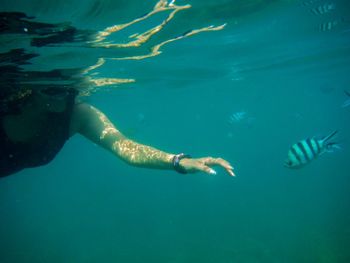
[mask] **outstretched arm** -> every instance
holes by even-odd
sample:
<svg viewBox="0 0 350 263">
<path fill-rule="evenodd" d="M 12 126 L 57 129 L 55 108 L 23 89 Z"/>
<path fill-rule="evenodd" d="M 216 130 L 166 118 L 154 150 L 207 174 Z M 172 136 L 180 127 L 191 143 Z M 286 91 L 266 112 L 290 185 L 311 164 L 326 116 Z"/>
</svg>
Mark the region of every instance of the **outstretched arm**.
<svg viewBox="0 0 350 263">
<path fill-rule="evenodd" d="M 175 154 L 167 153 L 147 145 L 140 144 L 124 136 L 102 112 L 90 105 L 86 104 L 77 104 L 74 109 L 71 124 L 71 134 L 79 133 L 95 143 L 110 151 L 119 157 L 124 161 L 131 165 L 148 168 L 165 169 L 174 169 L 174 165 L 173 162 Z M 183 171 L 194 173 L 192 172 L 202 171 L 211 174 L 215 174 L 215 171 L 210 167 L 217 165 L 222 166 L 232 177 L 234 175 L 232 166 L 226 161 L 220 158 L 205 157 L 196 159 L 184 158 L 180 160 L 179 165 Z"/>
</svg>

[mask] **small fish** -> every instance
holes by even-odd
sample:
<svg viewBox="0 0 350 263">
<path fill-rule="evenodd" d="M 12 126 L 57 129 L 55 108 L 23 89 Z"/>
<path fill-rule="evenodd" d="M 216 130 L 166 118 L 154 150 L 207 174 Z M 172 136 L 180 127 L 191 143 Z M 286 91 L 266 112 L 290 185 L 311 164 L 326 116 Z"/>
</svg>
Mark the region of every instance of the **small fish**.
<svg viewBox="0 0 350 263">
<path fill-rule="evenodd" d="M 335 27 L 339 25 L 339 21 L 335 20 L 334 21 L 330 21 L 323 23 L 319 24 L 319 32 L 325 32 L 333 30 Z"/>
<path fill-rule="evenodd" d="M 346 108 L 346 107 L 350 106 L 350 99 L 346 100 L 342 105 L 342 108 Z"/>
<path fill-rule="evenodd" d="M 323 138 L 322 139 L 310 138 L 300 141 L 291 146 L 290 150 L 288 152 L 288 156 L 284 164 L 285 167 L 292 168 L 299 168 L 307 164 L 317 157 L 326 152 L 330 152 L 334 149 L 339 149 L 338 143 L 330 142 L 328 141 L 338 132 L 334 130 L 334 132 Z"/>
<path fill-rule="evenodd" d="M 237 123 L 241 121 L 246 118 L 247 112 L 243 111 L 238 111 L 240 112 L 236 112 L 230 115 L 229 120 L 230 123 Z"/>
<path fill-rule="evenodd" d="M 349 92 L 345 90 L 344 89 L 344 93 L 349 97 L 349 99 L 348 99 L 342 104 L 342 108 L 344 108 L 350 106 L 350 96 L 350 92 Z"/>
<path fill-rule="evenodd" d="M 303 4 L 305 6 L 309 6 L 314 4 L 318 2 L 320 2 L 320 0 L 310 0 L 308 1 L 304 1 Z"/>
<path fill-rule="evenodd" d="M 336 8 L 334 3 L 328 3 L 330 4 L 325 4 L 311 9 L 311 12 L 315 15 L 319 16 L 324 15 L 328 13 L 333 11 Z"/>
</svg>

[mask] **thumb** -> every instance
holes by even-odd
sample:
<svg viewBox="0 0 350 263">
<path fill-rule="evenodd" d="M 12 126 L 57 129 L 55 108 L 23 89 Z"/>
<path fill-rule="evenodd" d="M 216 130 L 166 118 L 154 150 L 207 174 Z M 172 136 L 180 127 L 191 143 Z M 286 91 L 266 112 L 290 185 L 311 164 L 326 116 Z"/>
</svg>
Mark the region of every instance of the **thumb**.
<svg viewBox="0 0 350 263">
<path fill-rule="evenodd" d="M 215 175 L 216 175 L 216 171 L 210 167 L 205 165 L 204 164 L 201 168 L 200 166 L 200 170 L 201 170 L 206 173 L 208 174 Z"/>
</svg>

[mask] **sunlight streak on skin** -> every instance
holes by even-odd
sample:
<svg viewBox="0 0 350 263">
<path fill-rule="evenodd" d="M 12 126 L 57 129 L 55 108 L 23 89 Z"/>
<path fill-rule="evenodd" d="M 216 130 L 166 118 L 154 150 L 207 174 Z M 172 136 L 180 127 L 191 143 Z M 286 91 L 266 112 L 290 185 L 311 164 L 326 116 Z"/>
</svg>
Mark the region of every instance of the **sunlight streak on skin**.
<svg viewBox="0 0 350 263">
<path fill-rule="evenodd" d="M 103 126 L 103 128 L 99 136 L 99 140 L 103 141 L 107 144 L 107 148 L 126 162 L 133 165 L 138 166 L 148 167 L 167 168 L 171 167 L 172 163 L 172 159 L 173 155 L 167 153 L 149 146 L 140 144 L 133 141 L 124 137 L 124 136 L 110 121 L 104 114 L 94 108 L 95 107 L 90 106 L 90 109 L 95 112 Z"/>
<path fill-rule="evenodd" d="M 117 140 L 113 145 L 113 151 L 119 155 L 123 160 L 130 164 L 137 166 L 165 168 L 171 164 L 172 155 L 166 153 L 149 146 L 139 144 L 131 140 L 127 139 L 123 139 L 121 140 Z"/>
<path fill-rule="evenodd" d="M 99 119 L 102 124 L 103 122 L 103 127 L 104 127 L 99 137 L 100 141 L 101 140 L 107 139 L 105 138 L 110 135 L 112 136 L 123 137 L 123 136 L 108 119 L 104 114 L 94 108 L 95 107 L 90 106 L 90 109 L 95 112 Z"/>
</svg>

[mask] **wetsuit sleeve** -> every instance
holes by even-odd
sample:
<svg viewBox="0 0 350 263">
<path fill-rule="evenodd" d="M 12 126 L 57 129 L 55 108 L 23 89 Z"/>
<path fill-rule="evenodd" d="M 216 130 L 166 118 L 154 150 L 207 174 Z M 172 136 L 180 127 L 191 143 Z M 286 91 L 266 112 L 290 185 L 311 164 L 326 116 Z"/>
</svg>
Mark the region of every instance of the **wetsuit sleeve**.
<svg viewBox="0 0 350 263">
<path fill-rule="evenodd" d="M 173 169 L 172 161 L 174 154 L 167 153 L 150 146 L 144 145 L 136 142 L 124 136 L 102 112 L 90 105 L 86 104 L 77 104 L 73 114 L 72 126 L 75 131 L 102 147 L 110 151 L 126 162 L 131 165 L 148 168 L 167 169 Z"/>
</svg>

